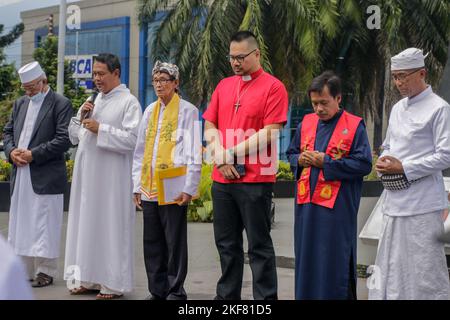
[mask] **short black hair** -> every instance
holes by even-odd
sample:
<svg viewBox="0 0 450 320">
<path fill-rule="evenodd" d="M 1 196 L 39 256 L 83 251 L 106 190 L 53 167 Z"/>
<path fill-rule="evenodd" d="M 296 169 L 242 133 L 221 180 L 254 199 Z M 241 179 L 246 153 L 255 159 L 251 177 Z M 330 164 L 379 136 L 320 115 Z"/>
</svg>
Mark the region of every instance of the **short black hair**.
<svg viewBox="0 0 450 320">
<path fill-rule="evenodd" d="M 326 85 L 331 95 L 335 98 L 339 95 L 341 95 L 341 79 L 332 71 L 325 71 L 320 75 L 313 79 L 311 84 L 308 90 L 308 96 L 310 97 L 311 92 L 315 92 L 322 93 Z"/>
<path fill-rule="evenodd" d="M 244 31 L 239 31 L 232 35 L 230 42 L 241 42 L 245 40 L 256 45 L 257 48 L 259 48 L 259 45 L 257 40 L 255 34 L 250 31 L 246 30 L 242 30 Z"/>
<path fill-rule="evenodd" d="M 119 71 L 119 78 L 121 75 L 121 66 L 119 58 L 116 55 L 108 53 L 102 53 L 94 57 L 94 62 L 99 62 L 107 65 L 109 72 L 114 72 L 114 70 L 118 69 Z"/>
</svg>

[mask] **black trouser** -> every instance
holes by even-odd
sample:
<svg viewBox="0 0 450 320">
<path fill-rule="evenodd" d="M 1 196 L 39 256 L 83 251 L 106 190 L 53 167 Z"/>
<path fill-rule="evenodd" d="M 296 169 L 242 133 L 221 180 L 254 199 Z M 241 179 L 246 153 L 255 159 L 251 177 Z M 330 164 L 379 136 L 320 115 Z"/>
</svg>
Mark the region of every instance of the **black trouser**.
<svg viewBox="0 0 450 320">
<path fill-rule="evenodd" d="M 183 286 L 187 273 L 187 206 L 170 205 L 160 206 L 155 202 L 143 201 L 144 233 L 143 240 L 145 265 L 147 274 L 149 291 L 155 298 L 166 299 L 186 299 L 187 297 Z"/>
<path fill-rule="evenodd" d="M 277 284 L 276 261 L 272 240 L 270 234 L 270 213 L 273 187 L 273 183 L 254 183 L 224 184 L 213 182 L 212 193 L 214 212 L 214 221 L 213 219 L 215 241 L 220 257 L 222 274 L 217 284 L 217 294 L 216 299 L 241 299 L 244 257 L 243 248 L 243 232 L 245 228 L 248 242 L 248 256 L 253 278 L 253 297 L 258 300 L 265 299 L 277 299 Z"/>
</svg>

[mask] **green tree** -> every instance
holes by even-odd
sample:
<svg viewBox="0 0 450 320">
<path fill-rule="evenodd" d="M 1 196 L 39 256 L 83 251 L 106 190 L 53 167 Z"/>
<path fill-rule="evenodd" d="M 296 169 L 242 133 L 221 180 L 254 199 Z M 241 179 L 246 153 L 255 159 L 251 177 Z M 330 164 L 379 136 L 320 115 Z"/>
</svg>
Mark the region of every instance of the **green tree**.
<svg viewBox="0 0 450 320">
<path fill-rule="evenodd" d="M 13 27 L 11 31 L 6 34 L 1 36 L 4 30 L 4 25 L 0 25 L 0 100 L 4 99 L 14 91 L 15 85 L 14 81 L 17 80 L 17 75 L 15 71 L 14 64 L 8 64 L 5 62 L 6 58 L 3 51 L 4 48 L 12 43 L 23 33 L 24 29 L 24 25 L 22 23 Z"/>
<path fill-rule="evenodd" d="M 374 124 L 374 136 L 373 145 L 375 150 L 382 144 L 382 126 L 383 114 L 389 114 L 391 107 L 400 97 L 390 77 L 390 57 L 411 46 L 422 48 L 425 53 L 429 53 L 426 63 L 429 71 L 428 81 L 432 86 L 437 87 L 442 76 L 447 59 L 450 34 L 450 0 L 366 0 L 357 2 L 358 9 L 353 11 L 357 14 L 353 17 L 342 15 L 339 28 L 346 32 L 339 32 L 332 42 L 323 42 L 321 51 L 323 58 L 322 69 L 336 69 L 343 79 L 344 90 L 348 95 L 346 101 L 352 111 L 367 118 L 372 117 Z M 370 30 L 366 24 L 368 16 L 367 8 L 372 5 L 376 5 L 380 10 L 381 25 L 379 29 Z M 342 5 L 348 2 L 342 1 Z"/>
<path fill-rule="evenodd" d="M 178 1 L 172 6 L 168 6 L 173 1 L 163 0 L 139 0 L 139 18 L 141 23 L 152 22 L 157 12 L 163 10 L 167 13 L 155 35 L 153 56 L 155 60 L 173 58 L 180 67 L 183 85 L 191 100 L 196 103 L 207 101 L 217 83 L 224 77 L 229 76 L 231 72 L 229 63 L 225 57 L 228 53 L 229 40 L 232 34 L 240 29 L 249 29 L 255 33 L 260 44 L 263 68 L 276 75 L 285 83 L 293 100 L 302 98 L 309 82 L 319 69 L 318 59 L 320 46 L 316 39 L 333 37 L 336 32 L 335 28 L 337 13 L 337 6 L 327 2 L 312 1 L 232 0 L 190 0 Z"/>
<path fill-rule="evenodd" d="M 3 49 L 14 42 L 24 31 L 24 25 L 21 23 L 12 28 L 11 31 L 4 35 L 3 36 L 4 26 L 0 24 L 0 141 L 1 139 L 4 125 L 8 120 L 12 107 L 13 102 L 17 96 L 20 88 L 19 80 L 13 63 L 9 64 L 5 62 L 6 58 Z"/>
<path fill-rule="evenodd" d="M 357 114 L 373 118 L 375 125 L 374 147 L 378 147 L 381 142 L 382 116 L 398 97 L 393 89 L 389 73 L 389 60 L 392 55 L 410 46 L 419 47 L 430 54 L 427 61 L 430 71 L 430 81 L 432 85 L 438 84 L 447 59 L 450 30 L 450 0 L 182 0 L 175 2 L 167 0 L 139 0 L 138 13 L 141 24 L 153 22 L 158 12 L 164 11 L 165 15 L 159 27 L 149 37 L 154 36 L 152 57 L 156 59 L 171 59 L 180 66 L 183 87 L 194 103 L 206 102 L 220 79 L 231 74 L 231 69 L 225 56 L 228 52 L 229 39 L 234 31 L 249 29 L 255 33 L 260 43 L 264 68 L 282 80 L 286 86 L 294 106 L 306 101 L 306 90 L 312 78 L 326 69 L 334 69 L 344 79 L 345 105 Z M 366 24 L 368 18 L 367 7 L 376 5 L 380 8 L 381 28 L 370 30 Z"/>
<path fill-rule="evenodd" d="M 54 89 L 56 88 L 57 78 L 57 66 L 58 38 L 55 36 L 47 36 L 40 46 L 34 51 L 33 56 L 34 59 L 39 62 L 46 74 L 50 86 Z M 65 63 L 64 78 L 64 95 L 71 100 L 75 111 L 78 109 L 88 96 L 82 88 L 77 89 L 77 85 L 70 72 L 68 62 Z"/>
</svg>

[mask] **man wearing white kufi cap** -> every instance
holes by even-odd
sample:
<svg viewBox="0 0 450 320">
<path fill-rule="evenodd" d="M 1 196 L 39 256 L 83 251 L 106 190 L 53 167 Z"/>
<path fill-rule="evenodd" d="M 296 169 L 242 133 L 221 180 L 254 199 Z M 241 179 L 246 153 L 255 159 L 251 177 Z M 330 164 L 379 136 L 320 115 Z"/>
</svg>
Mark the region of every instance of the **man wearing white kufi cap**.
<svg viewBox="0 0 450 320">
<path fill-rule="evenodd" d="M 450 287 L 443 242 L 438 242 L 438 237 L 443 231 L 443 209 L 447 208 L 447 199 L 441 170 L 450 167 L 450 105 L 434 93 L 431 87 L 425 82 L 426 72 L 424 61 L 426 57 L 420 49 L 410 48 L 391 58 L 392 78 L 404 98 L 394 105 L 390 117 L 385 141 L 382 146 L 383 152 L 375 165 L 385 188 L 385 200 L 382 206 L 383 219 L 382 228 L 372 282 L 368 299 L 449 299 Z M 387 178 L 397 180 L 388 184 Z"/>
<path fill-rule="evenodd" d="M 10 119 L 3 132 L 5 153 L 9 160 L 14 165 L 11 177 L 11 202 L 8 240 L 17 255 L 21 255 L 27 265 L 30 279 L 33 279 L 32 287 L 41 287 L 50 285 L 57 274 L 57 259 L 59 255 L 60 238 L 63 213 L 63 196 L 67 183 L 67 178 L 64 153 L 70 146 L 68 127 L 72 113 L 72 104 L 67 98 L 55 93 L 49 88 L 46 76 L 38 62 L 32 62 L 19 69 L 19 76 L 26 95 L 15 101 Z"/>
</svg>

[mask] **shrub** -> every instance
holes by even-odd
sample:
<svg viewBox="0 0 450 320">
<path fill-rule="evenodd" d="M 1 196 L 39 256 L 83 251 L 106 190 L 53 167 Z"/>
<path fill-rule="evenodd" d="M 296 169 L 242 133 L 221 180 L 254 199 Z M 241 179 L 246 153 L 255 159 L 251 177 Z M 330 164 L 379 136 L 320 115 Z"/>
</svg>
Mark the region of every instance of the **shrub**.
<svg viewBox="0 0 450 320">
<path fill-rule="evenodd" d="M 0 181 L 4 182 L 5 181 L 10 181 L 12 166 L 10 163 L 5 160 L 0 159 Z M 67 173 L 68 181 L 70 182 L 72 181 L 72 177 L 74 162 L 73 160 L 68 160 L 66 161 Z"/>
<path fill-rule="evenodd" d="M 191 201 L 188 207 L 188 213 L 187 218 L 189 222 L 212 222 L 213 218 L 213 211 L 211 191 L 212 183 L 213 182 L 211 176 L 213 168 L 213 164 L 203 164 L 202 166 L 200 183 L 199 186 L 199 198 Z"/>
<path fill-rule="evenodd" d="M 276 176 L 277 181 L 280 180 L 285 180 L 290 181 L 295 180 L 294 175 L 291 170 L 290 165 L 288 162 L 284 161 L 279 161 L 278 166 L 278 170 Z"/>
<path fill-rule="evenodd" d="M 72 182 L 73 169 L 74 165 L 74 160 L 67 160 L 66 163 L 67 173 L 67 177 L 69 182 Z"/>
<path fill-rule="evenodd" d="M 375 165 L 377 160 L 378 160 L 378 156 L 374 155 L 373 154 L 372 161 L 372 170 L 368 175 L 364 177 L 364 181 L 374 181 L 379 180 L 379 178 L 375 169 Z"/>
<path fill-rule="evenodd" d="M 5 160 L 0 159 L 0 181 L 9 181 L 10 179 L 11 172 L 12 168 L 12 165 L 8 162 Z"/>
</svg>

